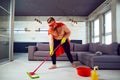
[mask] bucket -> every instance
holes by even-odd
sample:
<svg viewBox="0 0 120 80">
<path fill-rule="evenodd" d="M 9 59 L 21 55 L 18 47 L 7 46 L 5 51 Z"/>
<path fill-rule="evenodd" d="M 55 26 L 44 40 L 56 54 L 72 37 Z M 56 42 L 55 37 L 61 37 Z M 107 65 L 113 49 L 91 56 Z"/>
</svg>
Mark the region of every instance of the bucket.
<svg viewBox="0 0 120 80">
<path fill-rule="evenodd" d="M 76 70 L 78 75 L 80 76 L 89 77 L 91 74 L 91 68 L 87 67 L 77 67 Z"/>
</svg>

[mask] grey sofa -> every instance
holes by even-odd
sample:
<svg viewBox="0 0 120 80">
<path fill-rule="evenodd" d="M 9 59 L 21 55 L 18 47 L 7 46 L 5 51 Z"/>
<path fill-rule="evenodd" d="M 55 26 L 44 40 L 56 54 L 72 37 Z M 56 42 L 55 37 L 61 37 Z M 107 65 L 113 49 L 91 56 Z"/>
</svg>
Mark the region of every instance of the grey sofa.
<svg viewBox="0 0 120 80">
<path fill-rule="evenodd" d="M 119 56 L 120 52 L 119 53 L 120 49 L 120 44 L 116 43 L 118 42 L 114 42 L 110 44 L 109 45 L 97 43 L 91 43 L 83 44 L 71 43 L 71 53 L 73 56 L 73 60 L 76 61 L 80 61 L 80 63 L 84 64 L 92 68 L 95 66 L 99 66 L 100 69 L 120 69 L 120 54 Z M 49 55 L 49 44 L 39 43 L 38 42 L 36 46 L 28 46 L 28 60 L 42 60 Z M 59 57 L 57 57 L 57 60 L 68 60 L 67 56 L 65 55 L 67 54 L 64 54 Z M 98 51 L 102 53 L 102 55 L 97 55 L 96 52 L 98 52 Z M 51 58 L 48 59 L 51 60 Z"/>
<path fill-rule="evenodd" d="M 28 60 L 32 61 L 35 60 L 44 60 L 48 55 L 49 57 L 49 44 L 47 43 L 37 43 L 36 46 L 28 46 L 28 54 L 29 52 L 28 56 Z M 75 44 L 71 43 L 70 45 L 72 45 L 70 47 L 71 53 L 73 57 L 73 61 L 74 59 L 76 62 L 77 58 L 77 55 L 75 54 L 73 54 L 73 45 Z M 68 60 L 67 56 L 65 55 L 67 54 L 64 54 L 62 55 L 58 57 L 57 56 L 57 60 L 59 60 L 62 61 L 60 60 L 64 61 Z M 50 60 L 51 60 L 51 58 L 47 59 Z"/>
<path fill-rule="evenodd" d="M 83 64 L 84 64 L 92 68 L 95 66 L 99 66 L 100 69 L 120 69 L 120 51 L 119 53 L 120 49 L 120 44 L 116 43 L 118 42 L 114 42 L 110 44 L 109 45 L 97 43 L 81 44 L 74 44 L 74 48 L 76 52 L 77 51 L 78 60 Z M 98 51 L 102 53 L 102 55 L 97 55 L 96 52 L 98 52 Z"/>
</svg>

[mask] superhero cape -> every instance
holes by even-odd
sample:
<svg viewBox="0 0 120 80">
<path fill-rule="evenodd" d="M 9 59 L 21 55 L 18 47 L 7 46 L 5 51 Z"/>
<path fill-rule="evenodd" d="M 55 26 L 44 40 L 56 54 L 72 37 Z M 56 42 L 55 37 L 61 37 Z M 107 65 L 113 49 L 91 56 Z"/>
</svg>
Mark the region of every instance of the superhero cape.
<svg viewBox="0 0 120 80">
<path fill-rule="evenodd" d="M 65 52 L 62 46 L 60 46 L 56 51 L 56 57 L 58 57 L 64 53 L 65 53 Z M 70 40 L 68 38 L 69 46 L 70 44 Z"/>
<path fill-rule="evenodd" d="M 64 53 L 64 50 L 62 46 L 60 46 L 56 51 L 56 57 L 58 57 Z"/>
</svg>

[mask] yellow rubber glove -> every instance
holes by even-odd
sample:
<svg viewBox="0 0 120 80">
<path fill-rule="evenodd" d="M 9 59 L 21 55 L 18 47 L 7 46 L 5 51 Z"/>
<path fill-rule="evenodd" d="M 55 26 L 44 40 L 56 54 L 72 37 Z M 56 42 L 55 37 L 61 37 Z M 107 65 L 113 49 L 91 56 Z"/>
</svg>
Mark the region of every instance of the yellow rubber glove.
<svg viewBox="0 0 120 80">
<path fill-rule="evenodd" d="M 66 37 L 62 38 L 61 43 L 62 44 L 64 44 L 66 42 L 66 38 L 64 38 Z"/>
<path fill-rule="evenodd" d="M 54 46 L 50 46 L 50 56 L 52 56 L 54 54 L 53 47 Z"/>
</svg>

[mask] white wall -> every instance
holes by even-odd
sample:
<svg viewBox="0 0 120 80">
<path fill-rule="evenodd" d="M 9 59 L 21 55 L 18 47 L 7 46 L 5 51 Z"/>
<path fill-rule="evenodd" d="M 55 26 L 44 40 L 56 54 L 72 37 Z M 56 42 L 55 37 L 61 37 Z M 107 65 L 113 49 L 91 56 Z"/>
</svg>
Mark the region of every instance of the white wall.
<svg viewBox="0 0 120 80">
<path fill-rule="evenodd" d="M 15 17 L 14 32 L 14 41 L 17 42 L 48 42 L 48 35 L 47 31 L 42 31 L 38 32 L 34 31 L 37 30 L 39 28 L 43 30 L 48 30 L 48 25 L 46 21 L 48 17 L 42 16 L 43 17 L 37 16 L 38 17 L 32 16 L 33 17 L 29 16 L 17 16 Z M 86 44 L 86 22 L 85 24 L 86 17 L 64 17 L 58 16 L 56 17 L 55 15 L 55 19 L 59 22 L 64 22 L 68 27 L 71 31 L 71 34 L 70 39 L 78 40 L 82 40 L 84 44 L 85 42 Z M 69 18 L 71 18 L 78 22 L 77 24 L 74 23 L 69 21 Z M 38 18 L 42 23 L 43 24 L 37 23 L 39 22 L 34 21 L 34 18 Z M 30 30 L 30 32 L 26 32 L 25 33 L 24 28 L 28 28 L 26 29 Z M 17 30 L 24 30 L 22 31 L 15 31 Z"/>
<path fill-rule="evenodd" d="M 43 31 L 39 32 L 34 31 L 37 30 L 39 28 L 44 29 L 48 29 L 47 25 L 44 25 L 47 23 L 43 22 L 43 24 L 39 24 L 38 22 L 32 21 L 15 21 L 15 25 L 13 26 L 15 26 L 14 31 L 14 41 L 17 42 L 44 42 L 48 41 L 48 39 L 47 32 L 41 32 Z M 30 32 L 26 32 L 25 33 L 24 28 L 28 28 L 26 29 L 30 30 Z M 18 30 L 24 30 L 22 31 L 16 31 Z"/>
</svg>

